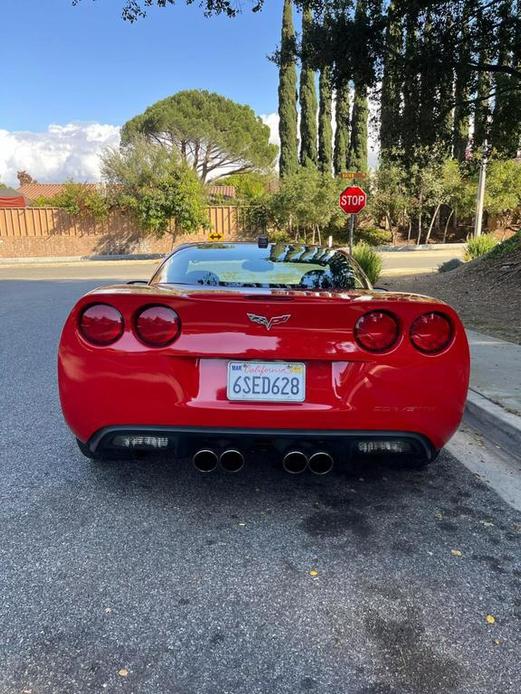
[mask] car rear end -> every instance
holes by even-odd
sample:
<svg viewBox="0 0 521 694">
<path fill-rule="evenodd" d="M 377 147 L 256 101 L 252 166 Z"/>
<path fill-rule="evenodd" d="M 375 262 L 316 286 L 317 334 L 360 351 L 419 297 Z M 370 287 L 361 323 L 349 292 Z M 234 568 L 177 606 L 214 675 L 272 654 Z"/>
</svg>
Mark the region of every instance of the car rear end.
<svg viewBox="0 0 521 694">
<path fill-rule="evenodd" d="M 116 457 L 147 451 L 177 457 L 200 455 L 201 467 L 213 468 L 224 452 L 237 451 L 243 459 L 256 450 L 275 449 L 283 459 L 293 452 L 302 453 L 308 463 L 314 454 L 325 454 L 333 460 L 394 454 L 430 461 L 458 428 L 464 409 L 469 377 L 469 353 L 464 329 L 456 313 L 448 306 L 431 298 L 363 289 L 347 291 L 317 291 L 246 287 L 196 287 L 159 284 L 142 286 L 118 286 L 98 289 L 82 298 L 71 312 L 63 331 L 59 354 L 59 381 L 62 406 L 68 424 L 88 453 Z M 239 467 L 240 458 L 230 455 L 230 467 Z M 328 468 L 326 457 L 317 461 L 317 469 Z"/>
</svg>

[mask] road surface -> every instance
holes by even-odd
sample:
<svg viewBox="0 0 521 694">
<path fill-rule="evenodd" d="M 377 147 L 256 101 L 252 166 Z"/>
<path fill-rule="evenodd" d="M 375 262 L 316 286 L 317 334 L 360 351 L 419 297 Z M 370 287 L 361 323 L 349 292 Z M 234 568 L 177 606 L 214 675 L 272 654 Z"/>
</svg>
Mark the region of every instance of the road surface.
<svg viewBox="0 0 521 694">
<path fill-rule="evenodd" d="M 65 279 L 0 282 L 1 417 L 0 422 L 0 567 L 0 691 L 4 694 L 49 694 L 103 692 L 210 694 L 250 694 L 312 692 L 319 694 L 518 694 L 521 689 L 521 515 L 447 452 L 427 472 L 410 472 L 374 465 L 362 471 L 341 469 L 324 478 L 286 475 L 271 461 L 233 476 L 218 473 L 202 477 L 186 462 L 96 464 L 83 459 L 61 417 L 56 389 L 55 358 L 61 325 L 75 300 L 98 282 Z"/>
<path fill-rule="evenodd" d="M 108 279 L 116 276 L 122 279 L 148 279 L 160 261 L 156 260 L 122 261 L 93 261 L 29 264 L 2 265 L 0 260 L 0 279 L 21 279 L 30 280 L 53 279 Z M 411 274 L 437 271 L 439 265 L 453 258 L 462 258 L 463 252 L 462 248 L 449 248 L 440 250 L 398 251 L 381 253 L 383 264 L 383 275 Z"/>
</svg>

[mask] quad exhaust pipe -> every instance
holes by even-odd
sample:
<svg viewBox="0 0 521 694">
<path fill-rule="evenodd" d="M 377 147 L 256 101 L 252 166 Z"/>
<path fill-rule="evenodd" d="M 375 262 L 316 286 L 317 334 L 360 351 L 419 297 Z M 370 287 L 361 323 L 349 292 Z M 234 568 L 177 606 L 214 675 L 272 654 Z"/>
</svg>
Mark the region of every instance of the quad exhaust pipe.
<svg viewBox="0 0 521 694">
<path fill-rule="evenodd" d="M 205 473 L 212 472 L 217 468 L 218 464 L 227 472 L 239 472 L 243 467 L 245 462 L 243 454 L 239 451 L 235 449 L 228 449 L 224 451 L 219 456 L 213 449 L 201 449 L 194 453 L 192 460 L 194 467 L 199 471 Z"/>
<path fill-rule="evenodd" d="M 213 471 L 217 468 L 218 460 L 219 460 L 217 454 L 212 449 L 201 449 L 194 453 L 192 460 L 194 466 L 199 472 L 208 473 Z"/>
<path fill-rule="evenodd" d="M 291 450 L 283 457 L 282 465 L 285 471 L 291 474 L 301 474 L 308 468 L 313 474 L 320 475 L 328 474 L 332 470 L 334 463 L 332 456 L 328 453 L 323 451 L 319 451 L 313 454 L 308 458 L 306 454 L 298 450 Z"/>
<path fill-rule="evenodd" d="M 219 461 L 221 466 L 223 470 L 234 473 L 239 472 L 244 466 L 245 461 L 243 454 L 239 451 L 235 449 L 228 449 L 223 452 L 220 457 Z"/>
<path fill-rule="evenodd" d="M 226 449 L 220 455 L 212 449 L 200 449 L 194 453 L 192 460 L 194 467 L 199 471 L 203 473 L 213 472 L 219 465 L 226 472 L 235 473 L 240 471 L 244 466 L 245 462 L 244 456 L 238 449 Z M 290 474 L 301 474 L 308 468 L 313 474 L 320 475 L 328 474 L 333 469 L 334 459 L 330 454 L 324 451 L 317 451 L 309 457 L 303 452 L 299 450 L 290 450 L 284 456 L 282 463 L 283 469 Z"/>
<path fill-rule="evenodd" d="M 311 472 L 317 475 L 323 475 L 328 474 L 332 470 L 334 463 L 332 456 L 328 453 L 323 451 L 320 451 L 313 454 L 309 459 L 308 465 Z"/>
</svg>

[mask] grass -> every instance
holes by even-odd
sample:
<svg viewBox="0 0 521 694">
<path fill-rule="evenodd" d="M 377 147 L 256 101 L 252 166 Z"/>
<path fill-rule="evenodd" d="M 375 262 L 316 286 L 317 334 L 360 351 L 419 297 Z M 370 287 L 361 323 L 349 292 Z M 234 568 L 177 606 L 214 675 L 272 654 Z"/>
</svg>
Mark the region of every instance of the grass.
<svg viewBox="0 0 521 694">
<path fill-rule="evenodd" d="M 357 243 L 353 249 L 353 256 L 367 276 L 372 284 L 374 285 L 380 276 L 382 269 L 382 260 L 378 253 L 365 243 Z"/>
<path fill-rule="evenodd" d="M 487 234 L 483 234 L 483 235 L 469 239 L 465 249 L 465 260 L 470 261 L 487 254 L 499 243 L 496 238 Z"/>
</svg>

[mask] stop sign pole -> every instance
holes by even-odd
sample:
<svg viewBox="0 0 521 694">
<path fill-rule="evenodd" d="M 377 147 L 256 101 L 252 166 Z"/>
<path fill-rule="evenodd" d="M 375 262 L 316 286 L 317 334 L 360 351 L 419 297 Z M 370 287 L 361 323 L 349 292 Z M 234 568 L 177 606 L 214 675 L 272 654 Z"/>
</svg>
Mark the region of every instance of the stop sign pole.
<svg viewBox="0 0 521 694">
<path fill-rule="evenodd" d="M 350 215 L 349 222 L 349 246 L 350 252 L 352 255 L 353 247 L 353 236 L 355 216 L 363 209 L 365 208 L 367 201 L 367 195 L 363 189 L 356 185 L 347 187 L 339 196 L 339 206 L 346 214 Z"/>
</svg>

